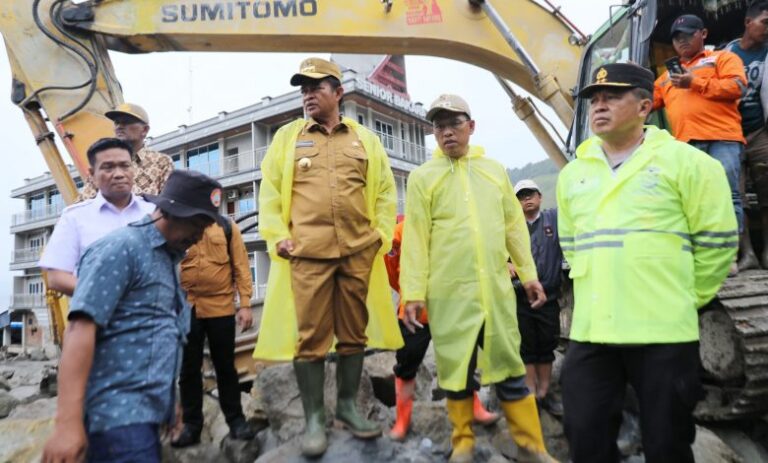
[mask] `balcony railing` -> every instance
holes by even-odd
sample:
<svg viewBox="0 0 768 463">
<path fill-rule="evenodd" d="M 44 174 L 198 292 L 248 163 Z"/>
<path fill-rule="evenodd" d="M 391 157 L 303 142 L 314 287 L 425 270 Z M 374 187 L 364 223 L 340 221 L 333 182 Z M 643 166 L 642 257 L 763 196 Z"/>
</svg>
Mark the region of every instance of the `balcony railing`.
<svg viewBox="0 0 768 463">
<path fill-rule="evenodd" d="M 46 300 L 44 294 L 14 294 L 11 298 L 11 308 L 15 309 L 32 308 L 36 308 L 45 307 Z"/>
<path fill-rule="evenodd" d="M 50 205 L 43 208 L 25 211 L 21 213 L 14 214 L 12 217 L 12 226 L 16 226 L 52 218 L 59 216 L 65 206 L 62 204 L 57 204 L 55 205 Z"/>
<path fill-rule="evenodd" d="M 426 154 L 427 150 L 424 146 L 381 132 L 375 132 L 379 137 L 385 149 L 390 156 L 414 163 L 420 164 L 426 161 Z"/>
<path fill-rule="evenodd" d="M 262 147 L 252 151 L 246 152 L 231 156 L 226 156 L 224 159 L 224 167 L 223 171 L 224 175 L 247 171 L 259 168 L 268 147 Z"/>
<path fill-rule="evenodd" d="M 11 260 L 13 264 L 18 264 L 32 262 L 36 262 L 40 257 L 43 251 L 43 247 L 31 247 L 27 248 L 17 249 L 13 251 Z"/>
</svg>

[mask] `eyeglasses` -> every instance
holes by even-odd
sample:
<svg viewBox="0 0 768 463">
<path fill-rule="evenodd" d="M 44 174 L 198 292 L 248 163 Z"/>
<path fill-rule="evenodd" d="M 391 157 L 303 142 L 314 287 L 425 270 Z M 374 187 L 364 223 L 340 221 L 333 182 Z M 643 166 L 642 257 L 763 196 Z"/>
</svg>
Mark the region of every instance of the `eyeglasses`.
<svg viewBox="0 0 768 463">
<path fill-rule="evenodd" d="M 534 196 L 539 192 L 531 190 L 527 190 L 529 191 L 522 191 L 520 192 L 516 195 L 519 200 L 526 200 L 534 197 Z"/>
<path fill-rule="evenodd" d="M 458 129 L 464 125 L 469 120 L 462 118 L 457 118 L 450 120 L 445 123 L 433 123 L 433 130 L 435 133 L 442 132 L 448 129 Z"/>
</svg>

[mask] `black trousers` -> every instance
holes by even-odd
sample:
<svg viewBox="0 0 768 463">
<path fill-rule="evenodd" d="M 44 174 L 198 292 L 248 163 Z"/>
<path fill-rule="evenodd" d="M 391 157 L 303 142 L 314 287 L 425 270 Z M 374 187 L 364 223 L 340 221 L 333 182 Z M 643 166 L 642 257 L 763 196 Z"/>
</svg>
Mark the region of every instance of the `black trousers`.
<svg viewBox="0 0 768 463">
<path fill-rule="evenodd" d="M 405 380 L 410 380 L 414 379 L 429 347 L 431 340 L 431 336 L 429 324 L 424 324 L 424 328 L 418 329 L 413 333 L 407 330 L 402 320 L 398 320 L 401 332 L 404 342 L 404 346 L 396 351 L 396 364 L 393 369 L 396 377 Z"/>
<path fill-rule="evenodd" d="M 547 302 L 537 309 L 533 309 L 525 297 L 517 297 L 517 318 L 521 339 L 520 352 L 522 360 L 526 365 L 539 364 L 552 364 L 555 358 L 554 352 L 558 345 L 560 330 L 560 308 L 556 299 Z"/>
<path fill-rule="evenodd" d="M 699 342 L 629 346 L 586 343 L 571 341 L 567 351 L 561 379 L 563 395 L 565 433 L 570 446 L 571 458 L 574 463 L 614 463 L 620 461 L 620 454 L 616 443 L 622 418 L 622 410 L 627 381 L 632 385 L 639 399 L 641 432 L 645 462 L 650 463 L 694 463 L 691 447 L 695 437 L 695 427 L 692 411 L 703 395 L 699 377 Z"/>
<path fill-rule="evenodd" d="M 230 426 L 238 420 L 244 420 L 240 396 L 239 379 L 234 364 L 235 330 L 235 316 L 208 318 L 196 318 L 194 308 L 193 309 L 190 332 L 188 336 L 188 342 L 184 349 L 182 365 L 179 382 L 181 403 L 183 410 L 183 422 L 189 427 L 199 431 L 203 425 L 202 407 L 203 403 L 202 365 L 204 341 L 207 336 L 212 360 L 216 375 L 220 406 L 227 422 Z"/>
</svg>

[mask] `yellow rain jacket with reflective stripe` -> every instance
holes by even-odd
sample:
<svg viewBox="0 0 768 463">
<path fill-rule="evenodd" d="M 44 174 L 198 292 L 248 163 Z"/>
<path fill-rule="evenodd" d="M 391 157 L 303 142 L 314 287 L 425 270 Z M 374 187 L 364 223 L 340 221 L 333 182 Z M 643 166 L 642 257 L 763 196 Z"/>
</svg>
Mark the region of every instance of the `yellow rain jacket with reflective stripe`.
<svg viewBox="0 0 768 463">
<path fill-rule="evenodd" d="M 469 363 L 480 329 L 484 326 L 484 349 L 479 353 L 478 362 L 484 384 L 499 382 L 507 378 L 524 375 L 525 371 L 519 352 L 520 337 L 516 317 L 516 299 L 507 267 L 507 260 L 510 255 L 521 279 L 525 282 L 537 279 L 536 268 L 530 250 L 529 234 L 523 213 L 503 166 L 495 161 L 485 158 L 483 149 L 472 145 L 468 154 L 459 160 L 448 158 L 438 149 L 431 160 L 413 171 L 409 176 L 401 260 L 401 290 L 404 301 L 425 300 L 429 310 L 429 324 L 435 348 L 439 385 L 446 390 L 458 391 L 466 388 Z"/>
<path fill-rule="evenodd" d="M 276 361 L 288 361 L 294 358 L 298 335 L 289 261 L 278 256 L 275 251 L 276 244 L 282 240 L 292 238 L 289 225 L 294 168 L 295 162 L 294 155 L 296 140 L 306 121 L 299 119 L 278 129 L 261 165 L 262 175 L 259 196 L 259 233 L 266 240 L 271 262 L 259 335 L 253 358 Z M 391 248 L 396 212 L 396 191 L 394 179 L 386 152 L 375 134 L 349 118 L 343 118 L 343 122 L 355 130 L 368 156 L 365 193 L 368 216 L 374 229 L 381 235 L 382 245 L 374 262 L 369 282 L 367 301 L 369 320 L 366 332 L 369 348 L 398 349 L 403 345 L 389 286 L 383 255 Z"/>
<path fill-rule="evenodd" d="M 570 277 L 574 280 L 575 304 L 570 338 L 578 341 L 599 343 L 638 344 L 689 342 L 699 339 L 697 310 L 713 298 L 725 278 L 738 247 L 738 232 L 727 179 L 721 164 L 704 153 L 673 138 L 667 131 L 648 125 L 643 145 L 614 173 L 605 160 L 599 137 L 591 137 L 577 148 L 577 159 L 567 165 L 559 175 L 557 189 L 559 234 L 562 250 L 571 267 Z"/>
</svg>

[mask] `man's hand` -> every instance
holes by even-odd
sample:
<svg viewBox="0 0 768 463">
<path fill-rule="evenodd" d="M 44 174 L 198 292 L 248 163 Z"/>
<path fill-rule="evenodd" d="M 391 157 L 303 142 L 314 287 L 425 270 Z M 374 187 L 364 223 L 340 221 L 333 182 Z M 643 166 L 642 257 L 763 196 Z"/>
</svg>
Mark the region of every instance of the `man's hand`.
<svg viewBox="0 0 768 463">
<path fill-rule="evenodd" d="M 276 247 L 276 251 L 279 256 L 287 259 L 290 257 L 290 253 L 294 251 L 294 245 L 292 239 L 286 239 L 277 243 Z"/>
<path fill-rule="evenodd" d="M 679 88 L 690 88 L 693 78 L 693 74 L 689 72 L 685 72 L 684 74 L 670 74 L 670 81 L 673 86 Z"/>
<path fill-rule="evenodd" d="M 74 420 L 75 421 L 65 423 L 57 422 L 52 435 L 46 442 L 42 458 L 42 463 L 78 463 L 85 460 L 87 441 L 85 430 L 82 421 Z"/>
<path fill-rule="evenodd" d="M 239 310 L 236 313 L 236 321 L 239 326 L 241 326 L 243 332 L 244 332 L 251 328 L 253 324 L 253 320 L 252 309 L 247 306 L 241 306 Z"/>
<path fill-rule="evenodd" d="M 546 294 L 541 284 L 538 280 L 532 280 L 523 284 L 528 300 L 532 308 L 536 309 L 540 307 L 545 303 L 547 299 Z"/>
<path fill-rule="evenodd" d="M 515 269 L 514 264 L 510 262 L 507 263 L 509 273 L 511 278 L 513 279 L 517 277 L 517 275 Z"/>
<path fill-rule="evenodd" d="M 416 328 L 423 328 L 423 325 L 417 320 L 421 314 L 421 311 L 425 309 L 425 301 L 410 301 L 405 304 L 404 313 L 405 311 L 403 322 L 410 333 L 415 333 Z"/>
</svg>

